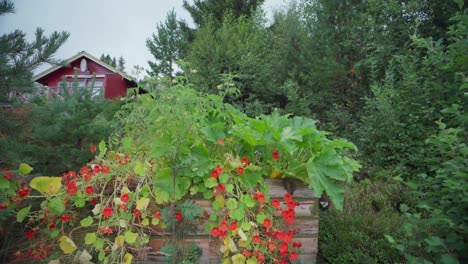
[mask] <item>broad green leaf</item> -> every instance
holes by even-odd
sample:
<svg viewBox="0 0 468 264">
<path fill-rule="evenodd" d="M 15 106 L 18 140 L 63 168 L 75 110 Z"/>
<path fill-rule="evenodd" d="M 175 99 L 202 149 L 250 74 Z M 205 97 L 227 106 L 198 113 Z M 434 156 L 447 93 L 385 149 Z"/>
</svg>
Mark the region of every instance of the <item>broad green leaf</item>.
<svg viewBox="0 0 468 264">
<path fill-rule="evenodd" d="M 238 205 L 238 204 L 237 200 L 233 198 L 229 198 L 226 203 L 227 208 L 232 209 L 236 209 Z"/>
<path fill-rule="evenodd" d="M 93 222 L 93 218 L 90 216 L 89 216 L 85 218 L 80 221 L 80 225 L 84 227 L 86 227 L 90 226 Z"/>
<path fill-rule="evenodd" d="M 30 183 L 31 188 L 38 190 L 40 193 L 44 194 L 55 195 L 59 190 L 62 185 L 61 181 L 61 177 L 56 177 L 40 176 L 32 179 Z"/>
<path fill-rule="evenodd" d="M 84 241 L 85 241 L 85 244 L 91 244 L 95 243 L 95 242 L 97 238 L 97 237 L 96 233 L 86 233 Z"/>
<path fill-rule="evenodd" d="M 245 231 L 249 231 L 251 228 L 251 227 L 250 223 L 246 222 L 244 222 L 241 224 L 241 228 Z"/>
<path fill-rule="evenodd" d="M 146 211 L 147 206 L 148 207 L 150 200 L 149 198 L 143 197 L 141 198 L 137 201 L 137 204 L 136 209 L 140 210 L 141 211 Z"/>
<path fill-rule="evenodd" d="M 138 175 L 143 176 L 146 174 L 145 169 L 145 164 L 142 162 L 137 162 L 134 168 L 134 172 Z"/>
<path fill-rule="evenodd" d="M 57 229 L 55 229 L 50 233 L 49 237 L 50 235 L 50 238 L 54 238 L 58 236 L 60 233 L 61 232 Z"/>
<path fill-rule="evenodd" d="M 218 178 L 220 183 L 227 183 L 229 179 L 229 174 L 227 173 L 222 173 Z M 211 177 L 210 177 L 210 179 L 215 179 Z"/>
<path fill-rule="evenodd" d="M 93 246 L 97 249 L 103 249 L 105 241 L 104 243 L 104 240 L 101 238 L 96 238 L 95 243 L 94 241 Z"/>
<path fill-rule="evenodd" d="M 58 197 L 56 197 L 51 199 L 50 199 L 48 207 L 51 213 L 54 213 L 58 215 L 62 214 L 65 210 L 65 206 L 63 200 Z"/>
<path fill-rule="evenodd" d="M 124 233 L 125 241 L 126 242 L 130 244 L 134 244 L 136 241 L 138 237 L 138 234 L 136 233 L 134 233 L 130 231 L 127 231 Z"/>
<path fill-rule="evenodd" d="M 231 192 L 234 190 L 234 185 L 232 184 L 226 184 L 225 189 L 226 187 L 226 192 L 230 193 Z"/>
<path fill-rule="evenodd" d="M 239 209 L 232 210 L 230 213 L 231 217 L 236 220 L 240 221 L 241 220 L 245 217 L 245 209 L 241 208 L 237 208 Z"/>
<path fill-rule="evenodd" d="M 25 163 L 20 163 L 19 169 L 19 173 L 22 175 L 26 175 L 30 173 L 33 169 L 31 166 Z"/>
<path fill-rule="evenodd" d="M 306 166 L 307 168 L 308 180 L 309 188 L 313 189 L 319 197 L 325 191 L 339 210 L 343 209 L 343 195 L 344 189 L 342 185 L 336 182 L 336 180 L 347 181 L 352 177 L 351 172 L 347 171 L 343 169 L 343 163 L 334 149 L 326 149 L 318 155 L 309 159 Z"/>
<path fill-rule="evenodd" d="M 98 147 L 100 154 L 100 156 L 107 152 L 107 150 L 105 142 L 103 140 L 99 143 Z"/>
<path fill-rule="evenodd" d="M 10 188 L 10 184 L 9 180 L 6 179 L 2 177 L 0 177 L 0 189 L 6 189 Z"/>
<path fill-rule="evenodd" d="M 153 191 L 156 197 L 156 201 L 159 205 L 160 204 L 171 201 L 171 196 L 168 192 L 163 189 L 159 187 L 155 187 L 154 186 Z"/>
<path fill-rule="evenodd" d="M 225 123 L 220 122 L 218 123 L 214 123 L 209 126 L 204 127 L 199 130 L 205 135 L 208 140 L 216 144 L 217 140 L 226 138 L 226 136 L 224 130 Z"/>
<path fill-rule="evenodd" d="M 150 189 L 148 185 L 149 184 L 144 184 L 146 185 L 143 185 L 139 191 L 140 196 L 147 197 L 149 197 L 150 193 Z"/>
<path fill-rule="evenodd" d="M 218 183 L 216 179 L 212 177 L 209 177 L 209 178 L 205 180 L 204 185 L 208 188 L 212 188 L 218 185 Z"/>
<path fill-rule="evenodd" d="M 69 238 L 65 236 L 63 236 L 59 239 L 60 243 L 59 245 L 64 254 L 70 254 L 74 252 L 77 248 L 77 247 L 73 241 Z"/>
<path fill-rule="evenodd" d="M 149 219 L 148 218 L 144 218 L 141 223 L 142 226 L 148 226 L 149 224 Z"/>
<path fill-rule="evenodd" d="M 29 212 L 31 208 L 31 205 L 28 205 L 30 206 L 24 208 L 19 211 L 18 210 L 17 217 L 17 221 L 21 223 L 25 218 Z"/>
<path fill-rule="evenodd" d="M 219 201 L 214 201 L 212 204 L 213 211 L 214 210 L 219 210 L 221 207 Z"/>
<path fill-rule="evenodd" d="M 98 259 L 100 262 L 104 261 L 106 255 L 104 251 L 100 251 L 100 253 L 98 255 Z"/>
<path fill-rule="evenodd" d="M 153 218 L 151 221 L 151 224 L 156 226 L 157 225 L 158 225 L 160 221 L 161 220 L 157 218 Z"/>
<path fill-rule="evenodd" d="M 85 199 L 83 198 L 77 198 L 74 203 L 75 206 L 79 208 L 84 207 L 86 203 Z"/>
<path fill-rule="evenodd" d="M 249 194 L 245 194 L 247 195 L 242 196 L 241 200 L 247 207 L 251 208 L 255 206 L 256 202 L 254 198 Z"/>
<path fill-rule="evenodd" d="M 153 178 L 153 182 L 154 186 L 158 186 L 157 187 L 167 191 L 172 191 L 173 189 L 173 176 L 172 169 L 170 168 L 163 168 L 159 170 L 158 170 L 156 174 Z"/>
<path fill-rule="evenodd" d="M 263 224 L 264 220 L 266 217 L 266 215 L 264 214 L 258 214 L 257 213 L 256 218 L 257 223 L 262 224 Z"/>
</svg>

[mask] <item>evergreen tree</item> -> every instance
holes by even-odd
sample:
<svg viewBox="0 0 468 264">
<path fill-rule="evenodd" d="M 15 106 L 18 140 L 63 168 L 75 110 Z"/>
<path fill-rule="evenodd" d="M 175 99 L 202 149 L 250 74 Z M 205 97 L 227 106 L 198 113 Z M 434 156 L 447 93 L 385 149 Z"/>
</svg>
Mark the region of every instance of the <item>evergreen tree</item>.
<svg viewBox="0 0 468 264">
<path fill-rule="evenodd" d="M 118 64 L 117 69 L 123 72 L 125 72 L 125 63 L 126 63 L 123 57 L 121 56 L 120 55 L 118 62 Z"/>
<path fill-rule="evenodd" d="M 123 57 L 121 55 L 117 61 L 116 57 L 113 57 L 108 54 L 101 54 L 100 59 L 102 61 L 115 68 L 120 71 L 124 72 L 125 70 L 125 61 Z"/>
<path fill-rule="evenodd" d="M 157 25 L 157 32 L 152 34 L 152 37 L 146 40 L 146 45 L 156 61 L 147 61 L 151 69 L 147 72 L 151 76 L 168 76 L 169 78 L 173 78 L 173 72 L 176 61 L 180 60 L 183 56 L 184 52 L 184 46 L 187 39 L 186 34 L 182 30 L 181 23 L 177 21 L 175 11 L 171 10 L 167 15 L 165 22 Z"/>
<path fill-rule="evenodd" d="M 8 101 L 15 95 L 19 93 L 32 92 L 34 89 L 33 83 L 31 79 L 33 70 L 43 63 L 58 64 L 62 62 L 53 58 L 58 48 L 69 38 L 69 33 L 65 32 L 54 32 L 49 36 L 44 36 L 44 30 L 38 27 L 35 34 L 35 38 L 32 43 L 27 42 L 25 33 L 19 30 L 15 30 L 14 32 L 2 35 L 0 38 L 0 101 Z M 0 1 L 0 15 L 14 12 L 14 4 L 7 0 Z"/>
<path fill-rule="evenodd" d="M 263 4 L 264 0 L 194 0 L 193 4 L 191 4 L 186 0 L 184 0 L 183 5 L 185 9 L 189 12 L 195 24 L 199 28 L 203 26 L 208 19 L 212 20 L 218 25 L 222 24 L 224 18 L 226 14 L 231 14 L 235 18 L 242 16 L 251 17 L 252 15 L 261 4 Z"/>
</svg>

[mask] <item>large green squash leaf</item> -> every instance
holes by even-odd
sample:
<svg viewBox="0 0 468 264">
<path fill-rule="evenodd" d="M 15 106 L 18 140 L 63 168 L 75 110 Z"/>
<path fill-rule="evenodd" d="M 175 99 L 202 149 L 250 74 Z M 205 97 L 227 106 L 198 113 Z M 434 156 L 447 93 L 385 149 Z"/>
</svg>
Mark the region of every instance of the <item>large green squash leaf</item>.
<svg viewBox="0 0 468 264">
<path fill-rule="evenodd" d="M 312 158 L 307 161 L 307 170 L 309 183 L 309 187 L 315 191 L 319 197 L 325 191 L 338 209 L 343 209 L 343 195 L 344 187 L 335 180 L 344 181 L 349 181 L 351 178 L 351 173 L 343 168 L 343 162 L 334 149 L 324 149 L 319 155 Z"/>
</svg>

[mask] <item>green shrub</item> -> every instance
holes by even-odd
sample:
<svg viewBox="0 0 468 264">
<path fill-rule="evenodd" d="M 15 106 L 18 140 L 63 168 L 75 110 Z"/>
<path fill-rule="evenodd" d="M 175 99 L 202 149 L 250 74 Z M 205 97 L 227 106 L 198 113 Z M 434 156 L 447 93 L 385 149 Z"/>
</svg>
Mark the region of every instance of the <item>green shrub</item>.
<svg viewBox="0 0 468 264">
<path fill-rule="evenodd" d="M 402 255 L 396 250 L 392 248 L 384 235 L 388 233 L 399 237 L 402 218 L 397 211 L 398 205 L 401 200 L 399 193 L 401 192 L 399 185 L 382 182 L 376 182 L 372 183 L 368 180 L 353 183 L 345 187 L 345 205 L 343 211 L 339 211 L 333 208 L 320 214 L 319 249 L 318 261 L 325 263 L 392 263 L 402 261 Z"/>
</svg>

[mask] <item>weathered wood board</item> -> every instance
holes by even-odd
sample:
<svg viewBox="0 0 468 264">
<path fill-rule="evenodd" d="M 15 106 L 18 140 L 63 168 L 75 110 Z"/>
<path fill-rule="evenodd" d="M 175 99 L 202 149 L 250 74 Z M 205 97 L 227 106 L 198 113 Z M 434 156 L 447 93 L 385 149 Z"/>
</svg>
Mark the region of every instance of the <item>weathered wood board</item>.
<svg viewBox="0 0 468 264">
<path fill-rule="evenodd" d="M 294 224 L 284 224 L 284 230 L 292 229 L 297 230 L 295 241 L 301 242 L 303 246 L 297 260 L 293 262 L 297 264 L 310 263 L 315 263 L 318 249 L 318 241 L 319 221 L 316 207 L 319 200 L 312 191 L 302 184 L 296 184 L 293 195 L 294 199 L 298 201 L 299 205 L 295 208 L 296 218 Z M 221 253 L 215 248 L 210 247 L 210 235 L 204 230 L 203 226 L 198 226 L 196 232 L 190 235 L 186 235 L 181 243 L 188 245 L 195 242 L 202 250 L 202 255 L 200 256 L 199 263 L 220 263 Z M 144 259 L 144 263 L 164 263 L 165 256 L 159 251 L 164 244 L 165 239 L 169 234 L 160 230 L 153 230 L 152 234 L 152 238 L 149 244 L 149 249 L 142 258 Z M 280 180 L 268 179 L 266 181 L 270 188 L 269 194 L 271 198 L 282 198 L 286 192 Z M 211 206 L 211 201 L 196 198 L 195 203 L 206 210 L 209 213 L 213 213 Z"/>
</svg>

